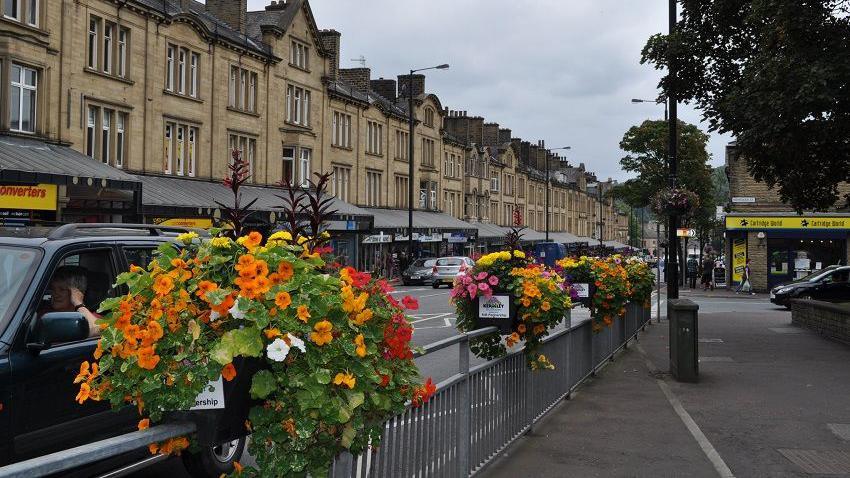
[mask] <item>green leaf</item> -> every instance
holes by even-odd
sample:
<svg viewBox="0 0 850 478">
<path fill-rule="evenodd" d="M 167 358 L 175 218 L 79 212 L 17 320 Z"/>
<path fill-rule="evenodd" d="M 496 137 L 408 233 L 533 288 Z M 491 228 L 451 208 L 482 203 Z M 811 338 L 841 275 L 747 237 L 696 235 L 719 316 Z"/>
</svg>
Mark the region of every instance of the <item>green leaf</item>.
<svg viewBox="0 0 850 478">
<path fill-rule="evenodd" d="M 341 444 L 344 448 L 349 449 L 353 441 L 356 436 L 356 432 L 354 428 L 351 423 L 348 423 L 343 430 L 341 436 Z"/>
<path fill-rule="evenodd" d="M 316 381 L 321 384 L 326 385 L 331 382 L 331 371 L 327 369 L 318 369 L 315 373 Z"/>
<path fill-rule="evenodd" d="M 225 333 L 211 351 L 211 358 L 223 366 L 231 362 L 235 356 L 253 357 L 261 357 L 263 349 L 263 342 L 260 331 L 256 328 L 252 327 L 229 331 Z"/>
<path fill-rule="evenodd" d="M 348 404 L 351 409 L 355 409 L 364 403 L 365 399 L 365 396 L 363 392 L 347 391 L 348 399 Z"/>
<path fill-rule="evenodd" d="M 338 416 L 337 418 L 339 423 L 342 424 L 349 422 L 352 412 L 349 408 L 345 406 L 341 406 L 338 410 Z"/>
<path fill-rule="evenodd" d="M 100 305 L 97 311 L 98 313 L 102 313 L 102 312 L 114 310 L 118 305 L 124 298 L 122 295 L 118 297 L 110 298 L 104 300 Z"/>
<path fill-rule="evenodd" d="M 267 370 L 261 370 L 254 375 L 252 379 L 252 384 L 250 390 L 251 395 L 253 398 L 264 399 L 268 397 L 276 388 L 276 381 L 272 373 Z"/>
</svg>

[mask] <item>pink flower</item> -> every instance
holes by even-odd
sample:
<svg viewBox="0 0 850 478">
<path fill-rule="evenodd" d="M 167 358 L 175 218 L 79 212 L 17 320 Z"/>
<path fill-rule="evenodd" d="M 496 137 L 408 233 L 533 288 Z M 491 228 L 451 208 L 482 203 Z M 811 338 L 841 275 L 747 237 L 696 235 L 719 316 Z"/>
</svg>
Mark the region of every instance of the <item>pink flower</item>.
<svg viewBox="0 0 850 478">
<path fill-rule="evenodd" d="M 471 276 L 467 275 L 465 275 L 461 277 L 461 282 L 464 284 L 462 285 L 467 285 L 471 284 L 473 280 Z"/>
<path fill-rule="evenodd" d="M 480 272 L 475 278 L 476 280 L 481 281 L 485 280 L 487 277 L 487 272 Z"/>
<path fill-rule="evenodd" d="M 477 287 L 473 284 L 469 284 L 466 289 L 470 296 L 470 298 L 474 299 L 477 294 Z"/>
<path fill-rule="evenodd" d="M 497 286 L 499 283 L 499 279 L 496 275 L 490 277 L 488 281 L 491 287 L 492 286 Z"/>
<path fill-rule="evenodd" d="M 483 282 L 478 284 L 478 289 L 483 292 L 484 291 L 489 290 L 489 287 L 487 283 Z"/>
</svg>

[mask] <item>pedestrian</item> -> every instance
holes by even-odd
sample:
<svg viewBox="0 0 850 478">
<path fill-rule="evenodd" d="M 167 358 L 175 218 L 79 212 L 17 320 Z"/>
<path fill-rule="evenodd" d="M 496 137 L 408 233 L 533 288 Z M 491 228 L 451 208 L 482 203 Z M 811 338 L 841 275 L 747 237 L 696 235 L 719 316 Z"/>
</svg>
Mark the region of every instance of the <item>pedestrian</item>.
<svg viewBox="0 0 850 478">
<path fill-rule="evenodd" d="M 750 264 L 751 260 L 748 258 L 745 263 L 744 268 L 742 272 L 742 277 L 738 287 L 736 290 L 736 294 L 743 292 L 752 295 L 754 295 L 750 281 Z"/>
<path fill-rule="evenodd" d="M 692 257 L 687 260 L 686 269 L 689 285 L 691 289 L 696 289 L 696 280 L 698 275 L 699 263 L 697 259 Z"/>
<path fill-rule="evenodd" d="M 713 276 L 714 262 L 709 253 L 704 256 L 702 264 L 702 278 L 703 290 L 708 290 L 709 288 L 713 291 L 714 287 Z"/>
</svg>

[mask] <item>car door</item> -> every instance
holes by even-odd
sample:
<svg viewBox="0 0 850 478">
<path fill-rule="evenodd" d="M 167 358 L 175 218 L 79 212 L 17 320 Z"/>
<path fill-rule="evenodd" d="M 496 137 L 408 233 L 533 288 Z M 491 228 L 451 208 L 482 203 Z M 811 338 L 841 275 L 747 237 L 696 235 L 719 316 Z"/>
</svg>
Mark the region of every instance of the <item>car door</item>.
<svg viewBox="0 0 850 478">
<path fill-rule="evenodd" d="M 108 403 L 88 401 L 81 405 L 74 400 L 79 388 L 73 381 L 82 361 L 91 360 L 97 337 L 74 342 L 55 344 L 46 349 L 38 350 L 27 345 L 33 338 L 30 332 L 41 315 L 50 310 L 48 305 L 50 280 L 59 267 L 71 266 L 85 272 L 87 285 L 84 302 L 95 311 L 102 300 L 120 293 L 113 287 L 120 262 L 114 245 L 109 243 L 86 243 L 73 245 L 57 252 L 41 282 L 33 285 L 39 288 L 35 299 L 26 312 L 28 320 L 23 331 L 16 336 L 10 356 L 11 370 L 11 414 L 13 441 L 13 460 L 17 461 L 83 444 L 128 431 L 134 413 L 132 409 L 119 413 L 112 412 Z"/>
<path fill-rule="evenodd" d="M 824 300 L 832 302 L 845 301 L 850 301 L 850 273 L 850 268 L 841 268 L 830 274 L 830 281 L 822 287 L 824 290 L 821 295 Z"/>
</svg>

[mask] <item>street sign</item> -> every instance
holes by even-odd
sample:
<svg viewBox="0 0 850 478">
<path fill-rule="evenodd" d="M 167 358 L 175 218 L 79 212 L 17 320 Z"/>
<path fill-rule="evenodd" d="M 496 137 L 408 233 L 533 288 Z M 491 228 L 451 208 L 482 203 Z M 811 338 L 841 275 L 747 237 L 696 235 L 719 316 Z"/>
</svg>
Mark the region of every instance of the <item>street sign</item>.
<svg viewBox="0 0 850 478">
<path fill-rule="evenodd" d="M 684 228 L 680 228 L 678 229 L 677 230 L 677 237 L 685 237 L 692 238 L 696 237 L 696 230 L 694 229 Z"/>
</svg>

